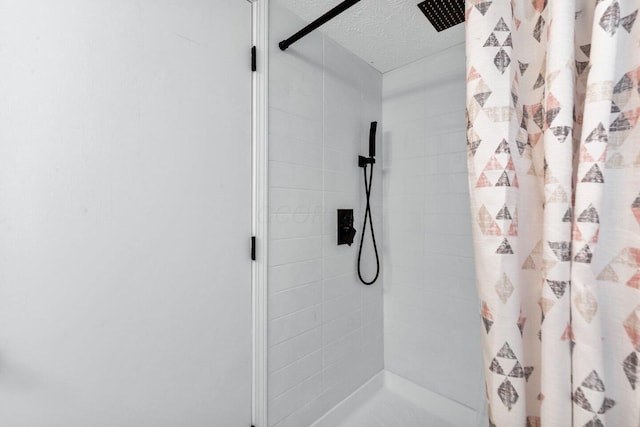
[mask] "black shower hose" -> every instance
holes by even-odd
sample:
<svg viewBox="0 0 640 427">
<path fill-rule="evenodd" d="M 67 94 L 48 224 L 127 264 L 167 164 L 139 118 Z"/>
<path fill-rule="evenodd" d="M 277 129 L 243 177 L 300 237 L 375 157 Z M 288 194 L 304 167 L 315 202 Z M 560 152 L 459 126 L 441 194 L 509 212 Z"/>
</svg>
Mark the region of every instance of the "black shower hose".
<svg viewBox="0 0 640 427">
<path fill-rule="evenodd" d="M 380 271 L 380 263 L 373 225 L 370 202 L 370 198 L 373 172 L 373 165 L 372 163 L 368 181 L 367 178 L 367 167 L 366 163 L 363 167 L 364 173 L 364 179 L 366 198 L 366 206 L 364 218 L 364 222 L 360 242 L 358 254 L 358 264 L 357 269 L 359 278 L 362 283 L 366 285 L 372 285 L 378 279 Z M 369 222 L 372 240 L 376 259 L 376 273 L 374 278 L 370 281 L 366 281 L 363 277 L 361 271 L 361 258 L 365 233 L 366 235 L 367 219 Z"/>
</svg>

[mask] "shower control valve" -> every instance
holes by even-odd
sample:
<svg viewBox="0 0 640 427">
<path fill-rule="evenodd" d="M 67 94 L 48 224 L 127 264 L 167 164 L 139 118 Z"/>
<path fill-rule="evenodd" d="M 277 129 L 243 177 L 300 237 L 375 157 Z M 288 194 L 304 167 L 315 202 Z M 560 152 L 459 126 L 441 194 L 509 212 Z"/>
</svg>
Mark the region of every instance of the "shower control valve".
<svg viewBox="0 0 640 427">
<path fill-rule="evenodd" d="M 350 246 L 353 242 L 354 238 L 356 234 L 356 230 L 353 226 L 354 220 L 353 209 L 337 209 L 337 244 L 340 245 L 346 244 Z"/>
<path fill-rule="evenodd" d="M 360 167 L 364 167 L 369 164 L 374 164 L 375 162 L 375 158 L 371 157 L 358 156 L 358 166 Z"/>
</svg>

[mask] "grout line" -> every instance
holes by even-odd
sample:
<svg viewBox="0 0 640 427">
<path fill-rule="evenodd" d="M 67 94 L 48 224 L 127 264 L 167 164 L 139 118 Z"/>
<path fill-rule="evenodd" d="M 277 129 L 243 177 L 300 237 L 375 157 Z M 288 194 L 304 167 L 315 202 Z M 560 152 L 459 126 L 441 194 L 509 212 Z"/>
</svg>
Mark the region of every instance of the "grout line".
<svg viewBox="0 0 640 427">
<path fill-rule="evenodd" d="M 269 109 L 275 110 L 286 115 L 292 116 L 298 118 L 311 122 L 315 121 L 314 120 L 314 119 L 309 117 L 298 114 L 289 110 L 286 110 L 282 108 L 274 106 L 269 106 Z"/>
<path fill-rule="evenodd" d="M 359 292 L 359 290 L 353 290 L 349 292 L 341 295 L 339 295 L 328 299 L 324 299 L 324 293 L 323 296 L 323 303 L 327 303 L 335 301 L 342 298 L 352 297 L 355 293 Z M 359 307 L 362 308 L 362 307 L 363 306 Z"/>
<path fill-rule="evenodd" d="M 300 191 L 316 193 L 320 193 L 323 191 L 320 189 L 309 189 L 297 188 L 281 187 L 277 187 L 271 186 L 270 189 L 273 190 L 275 189 L 280 190 L 287 190 Z"/>
<path fill-rule="evenodd" d="M 302 163 L 301 161 L 297 161 L 276 159 L 271 159 L 270 158 L 269 163 L 278 163 L 287 165 L 300 167 L 304 168 L 321 170 L 321 166 L 315 166 L 308 163 Z"/>
<path fill-rule="evenodd" d="M 302 406 L 292 409 L 280 418 L 274 421 L 274 425 L 273 423 L 272 426 L 278 425 L 284 420 L 295 413 L 301 408 L 305 406 L 309 402 L 305 402 Z M 305 379 L 304 381 L 300 382 L 290 389 L 291 392 L 294 388 L 299 387 L 308 382 L 315 377 L 323 373 L 320 372 Z M 318 394 L 314 394 L 310 402 L 315 400 L 319 396 L 322 394 L 322 388 Z"/>
<path fill-rule="evenodd" d="M 332 324 L 349 316 L 352 315 L 357 312 L 362 312 L 362 309 L 357 309 L 359 310 L 348 312 L 350 313 L 343 314 L 327 322 L 327 325 Z M 358 329 L 362 328 L 362 320 L 360 324 L 360 325 L 347 333 L 342 335 L 339 337 L 335 339 L 324 344 L 324 340 L 323 343 L 323 348 L 334 343 L 350 333 L 355 331 Z"/>
<path fill-rule="evenodd" d="M 292 290 L 296 290 L 301 288 L 313 285 L 322 281 L 322 279 L 318 279 L 311 282 L 306 282 L 306 283 L 289 288 L 277 291 L 269 295 L 269 297 L 277 296 L 277 295 L 292 291 Z"/>
<path fill-rule="evenodd" d="M 299 314 L 299 313 L 313 309 L 322 305 L 322 302 L 316 302 L 308 305 L 292 312 L 291 312 L 269 319 L 269 322 L 280 320 Z M 314 282 L 306 286 L 308 286 L 318 282 Z"/>
<path fill-rule="evenodd" d="M 318 255 L 320 256 L 315 256 L 301 259 L 301 260 L 292 261 L 288 261 L 276 264 L 270 264 L 269 267 L 279 267 L 287 265 L 300 263 L 302 262 L 313 261 L 322 259 L 322 255 Z M 307 283 L 311 283 L 309 282 L 304 282 Z"/>
<path fill-rule="evenodd" d="M 324 279 L 319 278 L 314 280 L 313 280 L 295 284 L 287 288 L 277 291 L 268 294 L 268 298 L 279 293 L 301 287 L 317 282 L 322 280 Z"/>
<path fill-rule="evenodd" d="M 271 347 L 270 349 L 274 348 L 286 343 L 291 340 L 295 338 L 299 337 L 307 333 L 310 333 L 317 329 L 321 330 L 322 326 L 318 325 L 306 331 L 296 335 Z M 299 360 L 309 355 L 310 354 L 322 349 L 322 344 L 317 348 L 315 348 L 299 357 L 293 360 L 282 367 L 272 372 L 275 372 L 285 367 L 289 366 Z"/>
<path fill-rule="evenodd" d="M 318 353 L 322 351 L 321 347 L 314 349 L 308 353 L 306 353 L 302 356 L 273 371 L 269 373 L 270 375 L 278 373 L 298 362 L 316 353 Z M 313 373 L 312 375 L 309 376 L 313 376 Z"/>
<path fill-rule="evenodd" d="M 314 234 L 310 235 L 302 236 L 287 237 L 279 238 L 275 238 L 270 241 L 274 242 L 279 242 L 291 240 L 309 240 L 317 238 L 323 238 L 324 236 L 320 234 Z M 448 214 L 444 214 L 448 216 L 450 215 Z M 296 263 L 294 262 L 289 262 L 292 263 Z"/>
<path fill-rule="evenodd" d="M 280 242 L 298 240 L 305 240 L 322 239 L 323 235 L 318 234 L 314 234 L 314 235 L 295 237 L 277 238 L 272 240 L 272 241 L 276 241 Z M 307 261 L 307 258 L 303 259 Z"/>
<path fill-rule="evenodd" d="M 295 162 L 280 160 L 272 159 L 274 160 L 269 160 L 270 163 L 277 163 L 289 165 L 298 166 L 306 169 L 310 169 L 315 171 L 319 171 L 322 170 L 322 167 L 308 165 L 306 164 L 300 164 Z"/>
<path fill-rule="evenodd" d="M 325 129 L 326 119 L 325 115 L 326 103 L 326 85 L 325 76 L 326 72 L 325 68 L 326 58 L 326 44 L 325 35 L 322 33 L 322 148 L 322 197 L 322 212 L 326 214 L 326 184 L 325 179 L 326 157 Z M 325 388 L 324 361 L 325 340 L 324 333 L 324 309 L 321 309 L 320 315 L 321 319 L 321 348 L 323 355 L 321 362 L 321 376 L 320 380 L 321 388 L 320 395 L 324 392 Z M 322 294 L 321 297 L 324 301 L 325 273 L 325 246 L 323 241 L 321 250 L 322 258 L 322 262 L 321 269 L 322 273 L 321 290 Z M 324 217 L 321 225 L 322 229 L 322 235 L 326 234 Z"/>
<path fill-rule="evenodd" d="M 322 327 L 322 325 L 320 324 L 295 334 L 279 342 L 269 346 L 270 349 L 291 340 L 304 334 L 318 327 Z M 297 312 L 286 316 L 290 316 L 306 310 L 315 309 L 321 305 L 322 304 L 314 304 L 314 305 L 298 311 Z"/>
<path fill-rule="evenodd" d="M 275 400 L 279 397 L 290 391 L 312 377 L 323 372 L 322 362 L 319 370 L 311 372 L 310 374 L 304 376 L 298 381 L 275 396 L 271 397 L 270 400 Z M 322 347 L 308 354 L 273 372 L 269 373 L 269 376 L 276 374 L 288 368 L 306 358 L 310 357 L 315 354 L 322 352 Z"/>
</svg>

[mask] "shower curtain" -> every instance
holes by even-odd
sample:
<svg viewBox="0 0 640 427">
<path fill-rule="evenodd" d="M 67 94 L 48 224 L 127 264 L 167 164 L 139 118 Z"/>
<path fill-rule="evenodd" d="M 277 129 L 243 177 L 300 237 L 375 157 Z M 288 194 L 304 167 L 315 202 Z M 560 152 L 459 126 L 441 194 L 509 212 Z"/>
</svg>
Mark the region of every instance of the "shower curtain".
<svg viewBox="0 0 640 427">
<path fill-rule="evenodd" d="M 640 24 L 636 24 L 640 0 L 466 0 L 467 83 L 467 129 L 468 163 L 478 288 L 481 306 L 484 363 L 490 425 L 501 427 L 539 426 L 550 427 L 640 427 L 640 126 L 636 126 L 640 113 Z"/>
</svg>

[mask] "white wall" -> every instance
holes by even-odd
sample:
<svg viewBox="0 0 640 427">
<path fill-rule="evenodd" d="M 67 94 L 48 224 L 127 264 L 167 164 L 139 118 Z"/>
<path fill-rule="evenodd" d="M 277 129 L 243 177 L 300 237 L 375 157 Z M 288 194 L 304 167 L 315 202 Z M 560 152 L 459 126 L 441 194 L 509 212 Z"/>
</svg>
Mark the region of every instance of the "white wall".
<svg viewBox="0 0 640 427">
<path fill-rule="evenodd" d="M 251 75 L 248 51 L 251 45 L 251 4 L 237 0 L 94 1 L 78 0 L 0 1 L 0 253 L 0 425 L 8 427 L 137 427 L 204 426 L 247 427 L 251 420 L 251 264 L 247 245 L 251 229 Z"/>
<path fill-rule="evenodd" d="M 270 17 L 270 214 L 269 323 L 269 425 L 298 427 L 308 425 L 383 368 L 382 280 L 369 288 L 359 283 L 356 274 L 357 244 L 350 246 L 336 246 L 336 208 L 354 208 L 356 213 L 356 229 L 360 232 L 363 201 L 362 169 L 357 167 L 357 155 L 367 152 L 369 121 L 381 120 L 382 75 L 317 30 L 284 52 L 278 50 L 277 43 L 307 24 L 274 1 Z M 380 234 L 382 181 L 379 168 L 374 180 L 373 202 L 377 229 Z"/>
<path fill-rule="evenodd" d="M 384 139 L 384 285 L 385 368 L 422 386 L 480 411 L 484 408 L 481 362 L 479 309 L 476 295 L 466 165 L 465 114 L 465 46 L 461 45 L 385 74 L 383 81 Z"/>
</svg>

